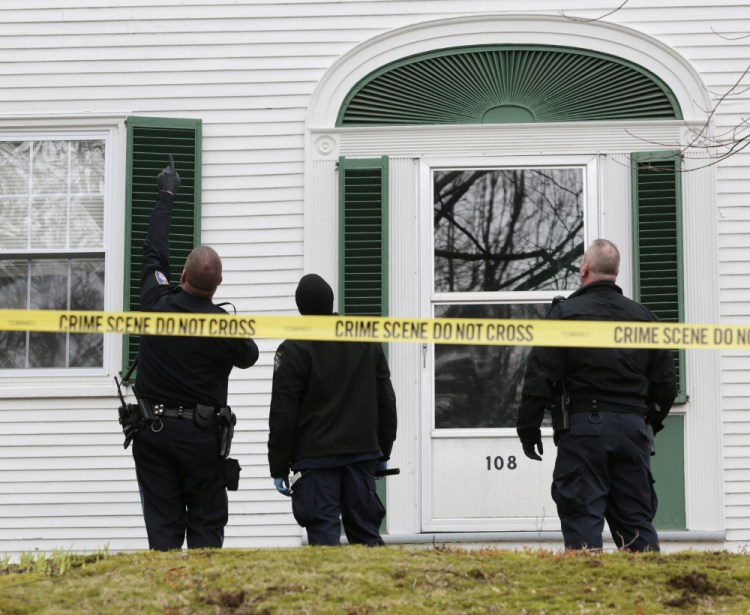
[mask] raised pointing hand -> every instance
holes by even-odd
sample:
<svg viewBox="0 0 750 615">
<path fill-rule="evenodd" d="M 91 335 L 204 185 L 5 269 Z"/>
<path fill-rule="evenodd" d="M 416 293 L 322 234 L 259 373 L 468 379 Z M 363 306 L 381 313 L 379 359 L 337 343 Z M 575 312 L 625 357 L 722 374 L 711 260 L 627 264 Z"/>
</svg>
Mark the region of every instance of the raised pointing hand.
<svg viewBox="0 0 750 615">
<path fill-rule="evenodd" d="M 162 170 L 158 176 L 157 180 L 159 191 L 166 191 L 172 194 L 176 194 L 180 186 L 180 177 L 176 170 L 173 157 L 170 153 L 169 158 L 169 165 Z"/>
</svg>

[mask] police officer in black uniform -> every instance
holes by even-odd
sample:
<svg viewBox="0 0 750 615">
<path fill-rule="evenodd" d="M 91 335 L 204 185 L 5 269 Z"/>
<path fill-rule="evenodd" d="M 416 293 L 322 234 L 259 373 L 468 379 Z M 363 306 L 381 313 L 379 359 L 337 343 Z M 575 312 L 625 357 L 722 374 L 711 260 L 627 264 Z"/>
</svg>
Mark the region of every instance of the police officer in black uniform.
<svg viewBox="0 0 750 615">
<path fill-rule="evenodd" d="M 296 521 L 306 529 L 309 545 L 339 545 L 342 521 L 349 544 L 384 545 L 378 530 L 386 512 L 375 490 L 375 471 L 386 467 L 396 437 L 397 423 L 396 402 L 386 358 L 380 343 L 309 341 L 286 340 L 280 345 L 275 356 L 269 427 L 268 454 L 271 474 L 278 492 L 292 497 L 292 508 Z M 319 275 L 309 274 L 300 279 L 296 292 L 296 302 L 301 315 L 331 315 L 333 311 L 333 290 Z M 294 474 L 290 490 L 290 469 Z"/>
<path fill-rule="evenodd" d="M 140 399 L 158 417 L 140 429 L 133 442 L 133 452 L 150 549 L 159 550 L 180 549 L 186 537 L 188 548 L 222 547 L 228 515 L 228 507 L 224 476 L 225 462 L 219 452 L 218 425 L 214 422 L 196 424 L 196 408 L 198 404 L 218 410 L 227 406 L 228 377 L 233 367 L 248 368 L 258 360 L 259 352 L 255 342 L 249 339 L 233 339 L 175 336 L 142 336 L 135 390 Z M 170 285 L 169 237 L 173 204 L 181 180 L 171 160 L 169 165 L 158 176 L 158 199 L 152 213 L 144 246 L 141 288 L 141 306 L 143 311 L 164 312 L 226 314 L 223 309 L 213 304 L 212 298 L 222 279 L 221 258 L 209 246 L 199 246 L 189 254 L 180 278 L 180 285 Z"/>
<path fill-rule="evenodd" d="M 652 524 L 657 504 L 650 467 L 650 457 L 654 433 L 660 430 L 676 396 L 675 366 L 669 350 L 614 348 L 570 348 L 536 347 L 531 350 L 523 387 L 517 429 L 526 457 L 540 461 L 543 452 L 540 429 L 545 408 L 559 382 L 564 382 L 569 398 L 569 429 L 556 435 L 558 450 L 553 476 L 552 497 L 556 503 L 566 549 L 601 549 L 603 525 L 606 519 L 617 547 L 634 551 L 659 550 L 658 536 Z M 620 256 L 615 244 L 597 238 L 585 252 L 580 269 L 581 288 L 551 309 L 548 318 L 561 320 L 654 322 L 658 319 L 645 307 L 624 297 L 615 282 L 619 268 Z"/>
</svg>

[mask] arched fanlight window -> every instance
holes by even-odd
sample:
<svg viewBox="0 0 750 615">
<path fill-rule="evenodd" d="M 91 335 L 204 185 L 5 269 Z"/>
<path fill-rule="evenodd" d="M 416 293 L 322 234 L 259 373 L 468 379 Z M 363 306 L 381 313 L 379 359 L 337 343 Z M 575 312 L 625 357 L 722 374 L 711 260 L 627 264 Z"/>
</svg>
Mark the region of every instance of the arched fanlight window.
<svg viewBox="0 0 750 615">
<path fill-rule="evenodd" d="M 586 50 L 563 47 L 500 45 L 445 49 L 402 59 L 380 68 L 363 79 L 350 91 L 341 108 L 337 121 L 338 126 L 418 125 L 461 124 L 683 119 L 675 97 L 663 82 L 644 68 L 615 57 Z"/>
</svg>

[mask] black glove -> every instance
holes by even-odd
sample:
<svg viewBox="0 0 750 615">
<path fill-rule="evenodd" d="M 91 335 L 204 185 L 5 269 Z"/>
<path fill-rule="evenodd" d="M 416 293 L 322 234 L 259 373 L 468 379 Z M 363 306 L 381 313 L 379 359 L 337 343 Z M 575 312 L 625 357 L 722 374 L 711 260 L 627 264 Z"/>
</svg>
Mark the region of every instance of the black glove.
<svg viewBox="0 0 750 615">
<path fill-rule="evenodd" d="M 662 412 L 660 403 L 653 402 L 649 404 L 646 416 L 646 422 L 652 426 L 654 434 L 655 434 L 664 429 L 663 421 L 667 414 L 666 412 Z"/>
<path fill-rule="evenodd" d="M 531 459 L 541 461 L 543 453 L 543 446 L 541 436 L 541 431 L 538 430 L 536 434 L 532 437 L 522 439 L 522 445 L 524 454 Z"/>
<path fill-rule="evenodd" d="M 127 449 L 130 444 L 140 430 L 141 426 L 140 421 L 139 423 L 122 428 L 125 436 L 124 444 L 124 448 Z"/>
<path fill-rule="evenodd" d="M 172 155 L 170 155 L 170 164 L 162 170 L 158 176 L 157 181 L 159 190 L 169 192 L 173 194 L 176 194 L 180 186 L 180 177 L 176 170 Z"/>
</svg>

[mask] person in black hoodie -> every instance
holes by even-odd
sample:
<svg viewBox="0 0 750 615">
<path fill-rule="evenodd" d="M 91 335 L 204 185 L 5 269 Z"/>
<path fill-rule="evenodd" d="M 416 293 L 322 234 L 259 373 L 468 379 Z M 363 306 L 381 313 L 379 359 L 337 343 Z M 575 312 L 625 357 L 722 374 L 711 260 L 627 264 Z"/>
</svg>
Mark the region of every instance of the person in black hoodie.
<svg viewBox="0 0 750 615">
<path fill-rule="evenodd" d="M 309 545 L 339 545 L 342 522 L 349 544 L 384 545 L 378 529 L 386 512 L 375 490 L 375 470 L 386 467 L 396 437 L 397 423 L 396 400 L 386 359 L 380 343 L 285 340 L 278 348 L 275 357 L 269 424 L 268 454 L 270 473 L 279 492 L 292 498 L 292 511 L 297 522 L 305 528 Z M 333 291 L 322 277 L 310 273 L 301 278 L 296 291 L 296 302 L 301 315 L 333 315 Z M 291 486 L 289 477 L 290 469 L 293 473 Z"/>
<path fill-rule="evenodd" d="M 654 433 L 659 431 L 676 395 L 676 381 L 674 361 L 669 350 L 637 348 L 587 348 L 533 347 L 528 360 L 517 424 L 517 431 L 526 457 L 539 461 L 543 452 L 540 428 L 545 409 L 559 383 L 564 383 L 569 399 L 569 429 L 555 433 L 558 449 L 553 475 L 552 496 L 556 504 L 566 549 L 601 549 L 603 524 L 606 519 L 617 547 L 634 551 L 659 550 L 659 540 L 652 523 L 658 505 L 650 467 L 650 457 Z M 656 322 L 656 316 L 643 306 L 625 297 L 615 281 L 619 271 L 620 254 L 611 241 L 595 239 L 585 253 L 579 270 L 582 287 L 551 309 L 548 318 L 563 320 Z"/>
<path fill-rule="evenodd" d="M 196 425 L 197 404 L 216 410 L 227 407 L 228 378 L 233 367 L 248 368 L 257 362 L 259 352 L 254 340 L 201 337 L 151 335 L 141 337 L 135 388 L 143 401 L 159 417 L 139 430 L 133 441 L 133 453 L 150 549 L 158 550 L 180 549 L 186 538 L 188 548 L 222 547 L 228 515 L 228 505 L 224 479 L 225 461 L 221 456 L 216 421 L 209 427 Z M 158 176 L 158 199 L 151 215 L 146 239 L 144 243 L 141 288 L 141 309 L 145 312 L 156 312 L 225 314 L 224 310 L 213 303 L 212 298 L 222 279 L 222 264 L 219 255 L 210 246 L 199 246 L 190 252 L 180 276 L 180 285 L 170 284 L 169 238 L 175 197 L 180 185 L 180 178 L 172 161 Z"/>
</svg>

